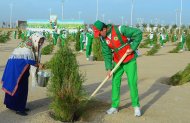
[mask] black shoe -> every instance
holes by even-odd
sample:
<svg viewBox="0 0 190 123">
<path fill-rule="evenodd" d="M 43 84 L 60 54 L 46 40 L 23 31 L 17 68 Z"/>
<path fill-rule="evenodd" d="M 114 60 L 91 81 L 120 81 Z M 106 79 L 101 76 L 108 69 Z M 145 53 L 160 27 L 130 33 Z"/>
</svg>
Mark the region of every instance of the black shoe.
<svg viewBox="0 0 190 123">
<path fill-rule="evenodd" d="M 31 110 L 29 108 L 25 108 L 26 113 L 27 112 Z"/>
<path fill-rule="evenodd" d="M 16 111 L 16 114 L 23 116 L 27 116 L 28 114 L 24 111 Z"/>
</svg>

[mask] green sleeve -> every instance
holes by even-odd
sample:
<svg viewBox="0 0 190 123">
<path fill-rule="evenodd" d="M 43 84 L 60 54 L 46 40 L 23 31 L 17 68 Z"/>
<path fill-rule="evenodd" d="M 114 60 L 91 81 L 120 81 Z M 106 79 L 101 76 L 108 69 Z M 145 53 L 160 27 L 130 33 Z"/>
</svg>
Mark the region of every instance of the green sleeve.
<svg viewBox="0 0 190 123">
<path fill-rule="evenodd" d="M 126 26 L 121 26 L 121 30 L 120 30 L 123 35 L 126 36 L 132 40 L 132 42 L 130 44 L 132 50 L 135 51 L 140 43 L 142 39 L 142 31 L 140 29 L 136 28 L 134 28 Z"/>
<path fill-rule="evenodd" d="M 102 53 L 104 58 L 105 66 L 106 70 L 111 70 L 112 68 L 112 54 L 111 50 L 106 43 L 104 39 L 100 38 L 101 45 L 102 49 Z"/>
</svg>

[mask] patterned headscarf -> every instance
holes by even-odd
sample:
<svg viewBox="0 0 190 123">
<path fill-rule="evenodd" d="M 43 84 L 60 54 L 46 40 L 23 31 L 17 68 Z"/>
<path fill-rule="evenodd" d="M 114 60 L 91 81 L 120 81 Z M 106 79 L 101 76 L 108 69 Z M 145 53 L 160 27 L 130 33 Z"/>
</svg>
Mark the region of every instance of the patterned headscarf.
<svg viewBox="0 0 190 123">
<path fill-rule="evenodd" d="M 29 39 L 31 39 L 34 47 L 37 48 L 38 48 L 38 44 L 41 38 L 45 38 L 44 39 L 46 38 L 40 33 L 35 33 L 31 35 Z"/>
<path fill-rule="evenodd" d="M 24 47 L 29 49 L 32 50 L 33 46 L 34 46 L 31 40 L 25 40 L 27 41 L 22 41 L 18 44 L 17 48 L 23 48 Z"/>
</svg>

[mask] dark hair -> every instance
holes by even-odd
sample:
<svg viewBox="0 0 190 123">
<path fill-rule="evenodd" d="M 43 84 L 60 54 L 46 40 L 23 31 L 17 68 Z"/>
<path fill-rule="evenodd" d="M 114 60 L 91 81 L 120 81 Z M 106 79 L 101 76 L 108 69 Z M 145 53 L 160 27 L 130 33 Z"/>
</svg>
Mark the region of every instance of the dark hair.
<svg viewBox="0 0 190 123">
<path fill-rule="evenodd" d="M 105 28 L 107 28 L 107 25 L 103 23 L 102 29 L 99 31 L 101 31 Z"/>
</svg>

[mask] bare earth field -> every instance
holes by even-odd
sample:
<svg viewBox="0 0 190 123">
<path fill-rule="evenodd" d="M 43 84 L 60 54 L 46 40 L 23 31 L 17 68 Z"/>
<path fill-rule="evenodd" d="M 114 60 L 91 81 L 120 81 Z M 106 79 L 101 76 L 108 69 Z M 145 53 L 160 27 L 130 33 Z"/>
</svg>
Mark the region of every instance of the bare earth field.
<svg viewBox="0 0 190 123">
<path fill-rule="evenodd" d="M 170 86 L 161 83 L 167 82 L 168 78 L 180 70 L 183 70 L 190 61 L 190 52 L 186 51 L 182 53 L 172 54 L 167 52 L 175 47 L 171 43 L 167 43 L 165 47 L 160 50 L 156 55 L 152 56 L 145 56 L 144 53 L 149 49 L 139 49 L 140 55 L 138 59 L 138 69 L 139 79 L 138 83 L 141 107 L 143 115 L 138 118 L 134 117 L 133 113 L 133 109 L 131 106 L 131 101 L 129 95 L 130 92 L 128 88 L 125 74 L 123 77 L 121 88 L 121 100 L 119 113 L 112 115 L 106 115 L 105 112 L 110 106 L 111 98 L 111 80 L 108 81 L 100 90 L 94 99 L 101 101 L 103 103 L 98 103 L 92 104 L 91 108 L 86 114 L 78 123 L 89 122 L 97 123 L 101 122 L 106 123 L 186 123 L 190 122 L 190 83 L 180 86 Z M 59 122 L 52 119 L 48 114 L 50 101 L 47 95 L 47 89 L 39 87 L 31 87 L 31 77 L 30 80 L 30 86 L 28 98 L 28 102 L 27 106 L 31 109 L 28 116 L 24 117 L 16 115 L 14 111 L 7 110 L 3 103 L 4 99 L 4 93 L 2 90 L 0 93 L 0 123 L 55 123 Z M 77 55 L 77 59 L 79 63 L 80 69 L 82 73 L 86 74 L 86 81 L 83 85 L 90 94 L 97 88 L 101 81 L 105 78 L 106 74 L 103 61 L 86 61 L 85 53 Z M 13 50 L 17 45 L 19 41 L 17 40 L 12 40 L 4 44 L 0 44 L 0 79 L 3 73 L 6 62 L 9 56 Z M 48 55 L 46 56 L 42 56 L 42 63 L 49 60 L 53 55 Z"/>
</svg>

